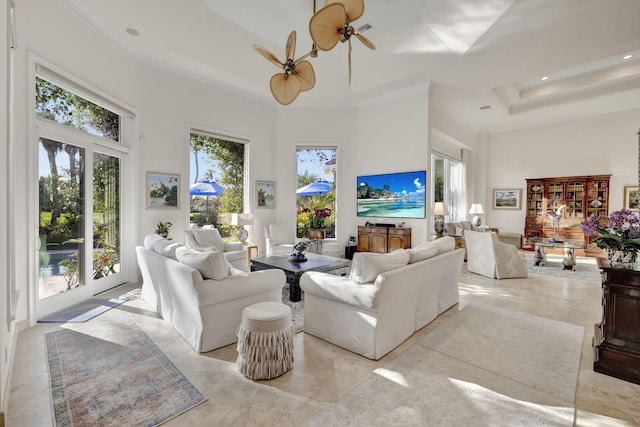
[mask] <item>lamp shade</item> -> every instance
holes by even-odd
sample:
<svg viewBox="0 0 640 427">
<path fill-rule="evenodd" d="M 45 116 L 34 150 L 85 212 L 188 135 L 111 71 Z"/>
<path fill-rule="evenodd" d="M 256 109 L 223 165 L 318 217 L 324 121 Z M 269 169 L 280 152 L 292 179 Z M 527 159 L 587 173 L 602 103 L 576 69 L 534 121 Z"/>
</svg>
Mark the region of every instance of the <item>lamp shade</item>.
<svg viewBox="0 0 640 427">
<path fill-rule="evenodd" d="M 242 226 L 249 225 L 253 225 L 253 216 L 252 214 L 244 213 L 233 213 L 231 217 L 231 225 L 238 225 Z"/>
<path fill-rule="evenodd" d="M 433 212 L 432 210 L 433 215 L 440 215 L 440 216 L 449 214 L 448 208 L 445 202 L 435 202 L 433 208 Z"/>
<path fill-rule="evenodd" d="M 469 213 L 470 214 L 484 214 L 482 204 L 478 203 L 473 203 L 471 206 Z"/>
</svg>

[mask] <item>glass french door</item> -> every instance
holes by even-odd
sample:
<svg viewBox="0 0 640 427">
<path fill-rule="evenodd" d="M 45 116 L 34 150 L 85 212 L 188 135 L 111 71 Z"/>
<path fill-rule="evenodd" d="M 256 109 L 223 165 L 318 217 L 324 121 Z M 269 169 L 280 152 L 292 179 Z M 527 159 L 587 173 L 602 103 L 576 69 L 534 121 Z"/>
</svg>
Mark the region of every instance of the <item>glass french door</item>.
<svg viewBox="0 0 640 427">
<path fill-rule="evenodd" d="M 121 158 L 108 150 L 98 151 L 94 146 L 59 135 L 63 137 L 40 137 L 38 141 L 38 167 L 39 173 L 38 196 L 38 231 L 39 235 L 37 299 L 37 318 L 90 297 L 125 281 L 120 277 L 121 267 L 120 187 Z"/>
</svg>

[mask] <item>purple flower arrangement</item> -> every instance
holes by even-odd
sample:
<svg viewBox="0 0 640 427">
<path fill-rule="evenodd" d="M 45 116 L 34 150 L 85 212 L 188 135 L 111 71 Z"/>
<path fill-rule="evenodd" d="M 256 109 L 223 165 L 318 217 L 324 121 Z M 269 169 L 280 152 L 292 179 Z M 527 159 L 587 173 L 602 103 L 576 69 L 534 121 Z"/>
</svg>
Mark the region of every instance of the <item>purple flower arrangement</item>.
<svg viewBox="0 0 640 427">
<path fill-rule="evenodd" d="M 599 248 L 636 252 L 640 249 L 640 219 L 637 214 L 627 209 L 620 210 L 611 212 L 609 216 L 605 218 L 598 215 L 594 215 L 581 222 L 581 228 L 584 235 L 596 237 L 593 241 Z"/>
<path fill-rule="evenodd" d="M 321 208 L 319 209 L 314 209 L 313 213 L 310 219 L 310 224 L 312 229 L 319 229 L 321 230 L 325 228 L 325 219 L 331 215 L 332 211 L 330 208 Z"/>
</svg>

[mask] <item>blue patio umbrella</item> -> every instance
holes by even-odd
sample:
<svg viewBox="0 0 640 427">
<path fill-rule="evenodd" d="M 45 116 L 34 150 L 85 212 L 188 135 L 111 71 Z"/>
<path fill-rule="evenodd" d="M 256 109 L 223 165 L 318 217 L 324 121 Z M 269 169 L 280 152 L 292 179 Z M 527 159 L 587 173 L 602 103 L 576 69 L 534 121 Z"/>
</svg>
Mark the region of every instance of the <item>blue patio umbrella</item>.
<svg viewBox="0 0 640 427">
<path fill-rule="evenodd" d="M 206 196 L 206 219 L 208 222 L 209 206 L 209 196 L 218 196 L 222 195 L 224 191 L 224 187 L 213 181 L 204 179 L 190 186 L 190 195 L 195 196 Z"/>
<path fill-rule="evenodd" d="M 300 188 L 296 192 L 296 196 L 307 196 L 320 195 L 329 193 L 332 189 L 332 183 L 322 179 L 318 179 L 318 180 Z"/>
</svg>

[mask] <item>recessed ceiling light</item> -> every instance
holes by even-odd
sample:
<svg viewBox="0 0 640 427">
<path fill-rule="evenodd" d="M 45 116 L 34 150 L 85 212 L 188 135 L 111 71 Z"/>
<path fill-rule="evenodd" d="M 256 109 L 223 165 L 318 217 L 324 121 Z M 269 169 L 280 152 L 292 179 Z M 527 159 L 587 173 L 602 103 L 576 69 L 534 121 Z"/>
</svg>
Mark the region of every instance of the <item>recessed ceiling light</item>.
<svg viewBox="0 0 640 427">
<path fill-rule="evenodd" d="M 549 79 L 549 78 L 548 76 L 544 76 L 540 79 L 543 81 L 545 81 Z"/>
<path fill-rule="evenodd" d="M 633 55 L 629 54 L 627 55 L 626 55 L 622 58 L 625 60 L 632 58 Z"/>
<path fill-rule="evenodd" d="M 138 36 L 140 35 L 139 31 L 133 28 L 127 28 L 126 31 L 129 34 L 133 36 Z"/>
</svg>

